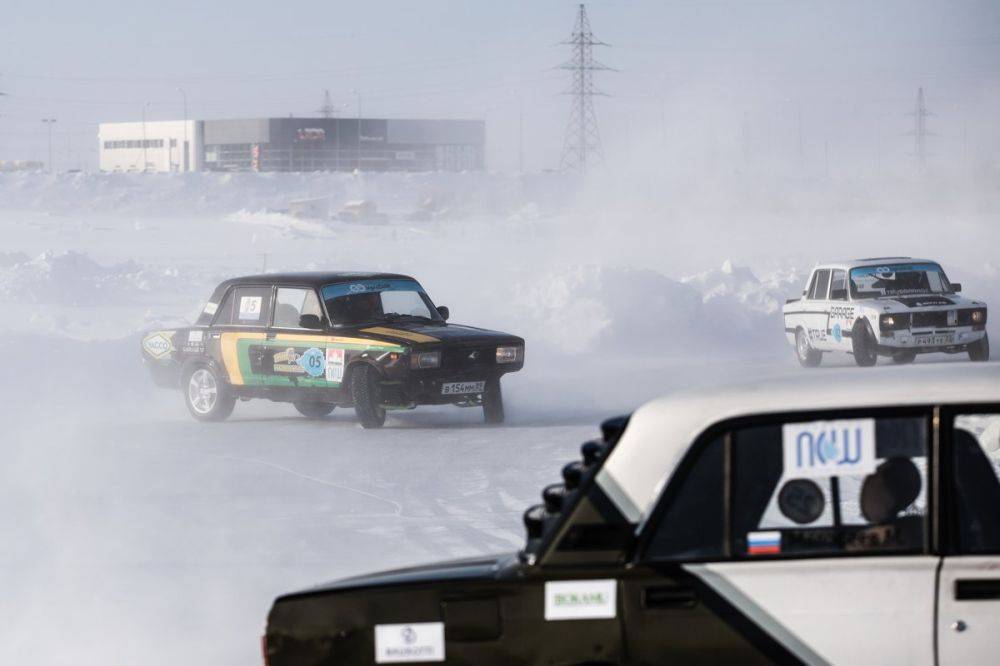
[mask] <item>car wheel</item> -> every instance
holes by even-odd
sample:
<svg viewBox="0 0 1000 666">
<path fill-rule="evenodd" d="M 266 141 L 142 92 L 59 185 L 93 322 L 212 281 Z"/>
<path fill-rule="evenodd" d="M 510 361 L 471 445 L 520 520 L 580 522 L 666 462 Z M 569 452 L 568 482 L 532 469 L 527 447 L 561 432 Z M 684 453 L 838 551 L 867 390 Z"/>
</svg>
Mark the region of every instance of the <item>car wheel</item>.
<svg viewBox="0 0 1000 666">
<path fill-rule="evenodd" d="M 917 354 L 915 351 L 899 351 L 892 354 L 892 359 L 895 364 L 900 364 L 900 365 L 912 363 L 915 359 Z"/>
<path fill-rule="evenodd" d="M 815 367 L 819 366 L 822 360 L 823 352 L 816 350 L 812 348 L 807 335 L 804 329 L 800 328 L 796 330 L 795 342 L 796 356 L 800 364 L 804 367 Z"/>
<path fill-rule="evenodd" d="M 855 324 L 852 331 L 852 345 L 855 361 L 858 366 L 865 367 L 875 366 L 878 357 L 877 350 L 877 342 L 875 337 L 867 320 L 862 319 Z"/>
<path fill-rule="evenodd" d="M 360 365 L 351 374 L 350 386 L 356 414 L 363 428 L 378 428 L 384 425 L 386 413 L 381 401 L 381 394 L 380 377 L 377 370 L 367 365 Z"/>
<path fill-rule="evenodd" d="M 501 387 L 499 378 L 488 380 L 485 385 L 482 401 L 484 420 L 487 424 L 498 424 L 503 423 L 505 417 Z"/>
<path fill-rule="evenodd" d="M 983 338 L 968 347 L 968 353 L 971 361 L 980 362 L 989 360 L 990 354 L 988 334 L 984 334 Z"/>
<path fill-rule="evenodd" d="M 311 401 L 297 401 L 293 403 L 296 410 L 304 416 L 310 419 L 320 419 L 325 417 L 331 413 L 336 406 L 335 403 L 331 403 Z"/>
<path fill-rule="evenodd" d="M 192 416 L 201 421 L 221 421 L 226 419 L 232 412 L 235 406 L 236 398 L 227 382 L 221 378 L 211 366 L 205 365 L 200 365 L 194 367 L 186 373 L 182 386 L 185 402 Z"/>
</svg>

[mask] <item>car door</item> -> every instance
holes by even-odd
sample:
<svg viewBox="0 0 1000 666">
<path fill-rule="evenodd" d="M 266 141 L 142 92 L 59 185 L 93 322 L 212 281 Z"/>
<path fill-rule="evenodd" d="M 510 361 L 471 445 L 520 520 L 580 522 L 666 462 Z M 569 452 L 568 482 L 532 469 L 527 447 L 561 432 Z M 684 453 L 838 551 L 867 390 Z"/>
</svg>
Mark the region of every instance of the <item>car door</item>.
<svg viewBox="0 0 1000 666">
<path fill-rule="evenodd" d="M 734 424 L 695 444 L 664 491 L 640 539 L 639 560 L 659 574 L 626 587 L 625 601 L 642 634 L 627 629 L 629 655 L 640 655 L 640 663 L 657 663 L 658 655 L 667 654 L 680 661 L 934 664 L 934 585 L 939 558 L 930 553 L 927 460 L 930 437 L 929 412 L 905 409 L 812 414 Z"/>
<path fill-rule="evenodd" d="M 274 310 L 265 345 L 265 370 L 269 376 L 268 383 L 273 386 L 284 386 L 302 388 L 340 388 L 344 376 L 345 364 L 345 345 L 337 343 L 337 339 L 320 331 L 305 329 L 300 324 L 300 318 L 304 315 L 313 315 L 324 321 L 325 317 L 316 291 L 311 287 L 278 285 L 275 290 Z"/>
<path fill-rule="evenodd" d="M 938 617 L 937 628 L 940 664 L 984 664 L 997 662 L 998 630 L 1000 623 L 1000 408 L 992 410 L 977 408 L 958 412 L 946 427 L 945 439 L 950 442 L 951 504 L 945 524 L 949 536 L 948 552 L 943 561 L 938 588 Z"/>
<path fill-rule="evenodd" d="M 847 272 L 843 269 L 831 269 L 830 288 L 827 303 L 827 311 L 829 315 L 827 326 L 827 344 L 831 350 L 852 351 L 851 332 L 855 318 L 855 307 L 849 300 L 849 294 L 847 282 Z"/>
<path fill-rule="evenodd" d="M 211 342 L 213 349 L 218 345 L 217 354 L 226 370 L 230 384 L 236 386 L 258 386 L 264 384 L 264 362 L 262 342 L 265 338 L 270 315 L 273 289 L 272 285 L 234 285 L 229 290 L 219 307 L 212 325 Z"/>
<path fill-rule="evenodd" d="M 801 327 L 807 332 L 811 346 L 815 349 L 828 350 L 827 339 L 828 307 L 826 302 L 830 280 L 830 270 L 823 268 L 815 270 L 805 294 L 793 311 L 787 314 L 792 315 L 789 319 L 790 327 L 794 329 Z"/>
</svg>

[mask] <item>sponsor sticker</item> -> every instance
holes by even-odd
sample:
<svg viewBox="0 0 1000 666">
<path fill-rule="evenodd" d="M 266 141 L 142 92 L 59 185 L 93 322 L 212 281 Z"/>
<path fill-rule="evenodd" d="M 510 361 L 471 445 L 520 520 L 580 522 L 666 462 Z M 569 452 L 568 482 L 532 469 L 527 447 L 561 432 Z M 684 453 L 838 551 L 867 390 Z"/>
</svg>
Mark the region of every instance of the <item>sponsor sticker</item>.
<svg viewBox="0 0 1000 666">
<path fill-rule="evenodd" d="M 617 585 L 614 579 L 595 580 L 551 581 L 545 583 L 545 604 L 544 615 L 546 620 L 605 619 L 612 619 L 616 617 L 616 595 Z"/>
<path fill-rule="evenodd" d="M 375 663 L 443 662 L 445 658 L 444 629 L 444 622 L 426 622 L 407 624 L 381 624 L 375 626 Z"/>
<path fill-rule="evenodd" d="M 309 376 L 314 377 L 320 377 L 324 375 L 326 367 L 326 358 L 324 352 L 314 347 L 302 353 L 297 360 L 298 365 L 302 367 Z"/>
<path fill-rule="evenodd" d="M 259 320 L 261 315 L 262 296 L 244 296 L 240 298 L 239 317 L 240 320 Z"/>
<path fill-rule="evenodd" d="M 835 341 L 839 343 L 843 340 L 841 326 L 839 323 L 835 323 L 832 329 L 832 335 Z"/>
<path fill-rule="evenodd" d="M 326 348 L 326 359 L 325 378 L 327 382 L 338 383 L 342 382 L 344 374 L 345 362 L 345 350 L 341 349 Z"/>
<path fill-rule="evenodd" d="M 784 424 L 783 429 L 783 443 L 784 477 L 789 478 L 810 478 L 843 475 L 864 475 L 872 473 L 876 467 L 875 444 L 875 419 L 854 419 Z"/>
<path fill-rule="evenodd" d="M 781 554 L 781 533 L 778 531 L 759 531 L 748 533 L 747 540 L 747 551 L 749 555 Z"/>
<path fill-rule="evenodd" d="M 149 355 L 155 359 L 161 359 L 167 357 L 173 350 L 172 337 L 174 333 L 170 332 L 154 332 L 145 336 L 142 342 L 142 347 Z"/>
<path fill-rule="evenodd" d="M 204 332 L 201 330 L 193 330 L 188 332 L 188 343 L 203 343 L 203 336 Z"/>
<path fill-rule="evenodd" d="M 215 315 L 218 308 L 218 304 L 213 302 L 207 302 L 204 307 L 203 312 L 209 315 Z"/>
</svg>

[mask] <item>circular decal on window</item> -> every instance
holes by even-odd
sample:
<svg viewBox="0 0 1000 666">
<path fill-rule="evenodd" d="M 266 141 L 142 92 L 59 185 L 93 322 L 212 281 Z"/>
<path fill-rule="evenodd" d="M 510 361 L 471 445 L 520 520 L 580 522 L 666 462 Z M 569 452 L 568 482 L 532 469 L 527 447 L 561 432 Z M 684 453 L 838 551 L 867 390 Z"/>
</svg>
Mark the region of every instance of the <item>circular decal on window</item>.
<svg viewBox="0 0 1000 666">
<path fill-rule="evenodd" d="M 794 479 L 785 483 L 778 496 L 778 506 L 783 515 L 797 524 L 806 524 L 811 523 L 818 519 L 823 512 L 825 505 L 825 499 L 822 491 L 818 485 L 813 481 L 805 479 Z"/>
</svg>

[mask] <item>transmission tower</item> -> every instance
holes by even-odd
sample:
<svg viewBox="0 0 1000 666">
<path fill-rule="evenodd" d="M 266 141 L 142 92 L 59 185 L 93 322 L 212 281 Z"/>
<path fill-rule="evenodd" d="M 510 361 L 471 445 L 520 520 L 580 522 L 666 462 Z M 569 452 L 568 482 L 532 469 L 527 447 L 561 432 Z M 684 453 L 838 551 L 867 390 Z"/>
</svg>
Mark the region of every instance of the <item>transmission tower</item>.
<svg viewBox="0 0 1000 666">
<path fill-rule="evenodd" d="M 586 171 L 589 162 L 603 158 L 603 152 L 593 104 L 593 96 L 608 96 L 594 89 L 593 80 L 593 71 L 612 69 L 593 59 L 593 47 L 608 45 L 594 38 L 584 4 L 580 4 L 575 27 L 569 40 L 562 42 L 572 47 L 573 57 L 558 68 L 572 71 L 572 84 L 566 94 L 573 97 L 570 117 L 567 127 L 561 161 L 561 169 L 568 170 Z"/>
<path fill-rule="evenodd" d="M 329 90 L 325 90 L 324 95 L 323 103 L 317 111 L 324 118 L 333 118 L 338 108 L 332 103 L 332 99 Z"/>
<path fill-rule="evenodd" d="M 927 137 L 936 135 L 927 129 L 927 117 L 935 114 L 928 111 L 925 104 L 923 87 L 919 87 L 918 92 L 915 109 L 910 115 L 914 117 L 914 129 L 906 134 L 914 137 L 914 156 L 917 158 L 918 168 L 923 169 L 926 164 L 926 158 L 928 157 L 927 146 Z"/>
</svg>

